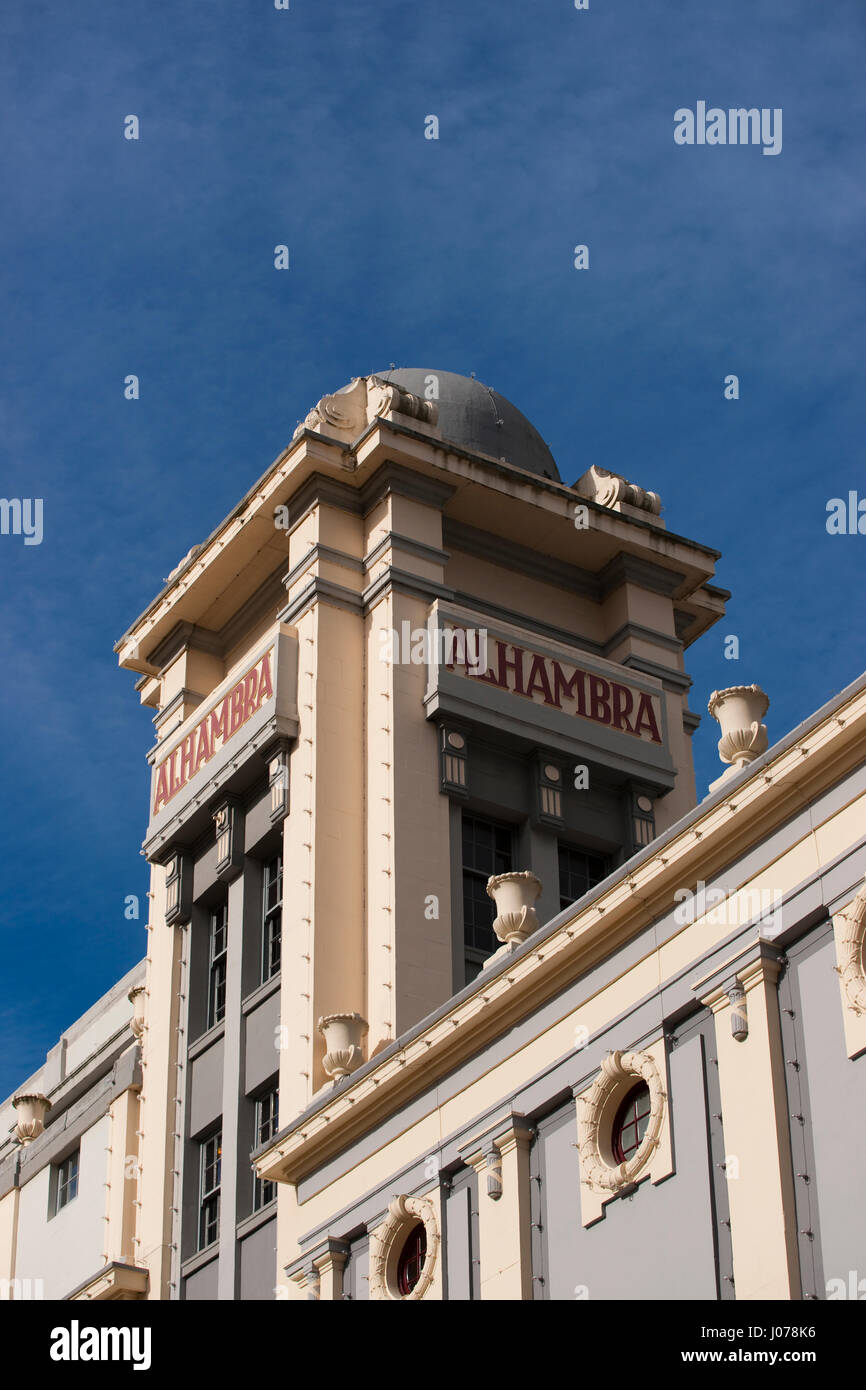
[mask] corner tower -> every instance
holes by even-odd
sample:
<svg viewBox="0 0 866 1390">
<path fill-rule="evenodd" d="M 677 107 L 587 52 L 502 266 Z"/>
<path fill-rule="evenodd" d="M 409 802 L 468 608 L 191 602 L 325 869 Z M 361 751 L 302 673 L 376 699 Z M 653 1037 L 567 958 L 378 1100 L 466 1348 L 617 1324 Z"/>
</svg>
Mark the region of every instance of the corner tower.
<svg viewBox="0 0 866 1390">
<path fill-rule="evenodd" d="M 569 487 L 537 431 L 512 404 L 473 378 L 408 368 L 359 379 L 317 403 L 288 446 L 212 536 L 192 549 L 117 647 L 121 665 L 138 673 L 141 702 L 153 709 L 156 737 L 145 851 L 152 866 L 138 1259 L 150 1265 L 152 1296 L 257 1297 L 276 1283 L 266 1255 L 276 1195 L 253 1183 L 248 1156 L 274 1124 L 286 1124 L 334 1074 L 317 1024 L 323 1016 L 358 1013 L 366 1024 L 365 1052 L 370 1057 L 460 989 L 495 949 L 487 877 L 509 869 L 531 869 L 545 885 L 537 916 L 549 920 L 695 804 L 685 648 L 722 615 L 726 594 L 711 584 L 717 552 L 667 531 L 656 495 L 597 465 Z"/>
</svg>

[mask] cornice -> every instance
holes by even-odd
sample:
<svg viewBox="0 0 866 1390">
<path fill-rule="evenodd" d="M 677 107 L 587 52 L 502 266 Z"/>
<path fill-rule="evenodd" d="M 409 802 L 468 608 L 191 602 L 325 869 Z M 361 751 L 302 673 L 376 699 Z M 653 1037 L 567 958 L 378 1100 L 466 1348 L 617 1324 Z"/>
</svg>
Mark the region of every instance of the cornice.
<svg viewBox="0 0 866 1390">
<path fill-rule="evenodd" d="M 687 578 L 682 572 L 669 569 L 652 561 L 622 551 L 608 562 L 596 577 L 602 600 L 624 584 L 632 584 L 668 597 L 678 596 Z"/>
<path fill-rule="evenodd" d="M 317 1168 L 410 1099 L 509 1028 L 670 909 L 676 889 L 700 876 L 707 879 L 738 859 L 758 838 L 762 838 L 861 761 L 866 727 L 866 676 L 861 679 L 623 866 L 608 881 L 582 899 L 579 912 L 560 914 L 526 941 L 512 956 L 496 965 L 302 1113 L 254 1157 L 258 1176 L 293 1182 Z"/>
<path fill-rule="evenodd" d="M 512 572 L 519 572 L 545 583 L 580 594 L 595 602 L 601 602 L 603 597 L 599 576 L 578 566 L 556 561 L 540 555 L 538 551 L 492 535 L 475 527 L 444 517 L 443 522 L 443 545 L 501 566 Z"/>
</svg>

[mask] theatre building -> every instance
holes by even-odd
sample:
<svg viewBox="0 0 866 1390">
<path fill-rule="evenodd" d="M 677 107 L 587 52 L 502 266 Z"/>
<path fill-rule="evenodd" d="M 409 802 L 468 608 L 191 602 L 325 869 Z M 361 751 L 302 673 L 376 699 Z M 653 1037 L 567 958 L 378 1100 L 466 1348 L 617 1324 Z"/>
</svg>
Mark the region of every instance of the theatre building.
<svg viewBox="0 0 866 1390">
<path fill-rule="evenodd" d="M 212 535 L 192 549 L 116 648 L 156 726 L 144 850 L 152 869 L 143 993 L 133 993 L 128 1092 L 137 1108 L 125 1172 L 132 1226 L 58 1296 L 202 1299 L 804 1299 L 853 1296 L 850 1271 L 866 1270 L 866 1212 L 854 1202 L 866 1138 L 866 677 L 770 746 L 767 697 L 735 663 L 719 660 L 719 690 L 690 706 L 686 650 L 723 616 L 727 594 L 713 583 L 716 550 L 675 533 L 676 505 L 618 474 L 593 464 L 568 485 L 534 426 L 495 390 L 451 373 L 404 369 L 360 379 L 317 403 L 286 448 Z M 40 1263 L 20 1221 L 30 1186 L 49 1194 L 66 1153 L 49 1084 L 34 1078 L 7 1106 L 9 1140 L 0 1152 L 0 1274 Z M 710 789 L 695 787 L 691 745 L 702 716 L 725 765 Z"/>
</svg>

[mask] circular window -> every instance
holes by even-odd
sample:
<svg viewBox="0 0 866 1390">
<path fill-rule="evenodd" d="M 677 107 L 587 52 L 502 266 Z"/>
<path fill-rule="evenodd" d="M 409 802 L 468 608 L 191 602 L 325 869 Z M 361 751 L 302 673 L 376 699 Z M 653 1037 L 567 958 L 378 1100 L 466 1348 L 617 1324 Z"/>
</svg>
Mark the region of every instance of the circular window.
<svg viewBox="0 0 866 1390">
<path fill-rule="evenodd" d="M 427 1251 L 426 1232 L 423 1222 L 420 1222 L 413 1227 L 405 1241 L 398 1259 L 396 1280 L 399 1294 L 405 1296 L 411 1293 L 418 1283 L 424 1266 Z"/>
<path fill-rule="evenodd" d="M 626 1163 L 639 1148 L 646 1132 L 651 1112 L 651 1100 L 649 1087 L 645 1082 L 641 1082 L 630 1090 L 619 1107 L 614 1122 L 612 1133 L 612 1146 L 615 1159 L 618 1163 Z"/>
</svg>

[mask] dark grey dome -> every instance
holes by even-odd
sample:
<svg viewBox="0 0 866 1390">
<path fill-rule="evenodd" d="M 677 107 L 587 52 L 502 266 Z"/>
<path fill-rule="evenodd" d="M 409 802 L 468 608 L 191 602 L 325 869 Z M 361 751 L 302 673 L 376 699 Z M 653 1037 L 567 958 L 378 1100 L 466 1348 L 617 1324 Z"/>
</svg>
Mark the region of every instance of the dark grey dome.
<svg viewBox="0 0 866 1390">
<path fill-rule="evenodd" d="M 427 396 L 430 377 L 438 380 L 439 427 L 444 438 L 473 451 L 489 455 L 555 481 L 561 481 L 559 471 L 548 447 L 528 419 L 504 397 L 477 380 L 447 371 L 403 368 L 374 373 L 379 379 L 392 382 L 421 397 Z"/>
</svg>

